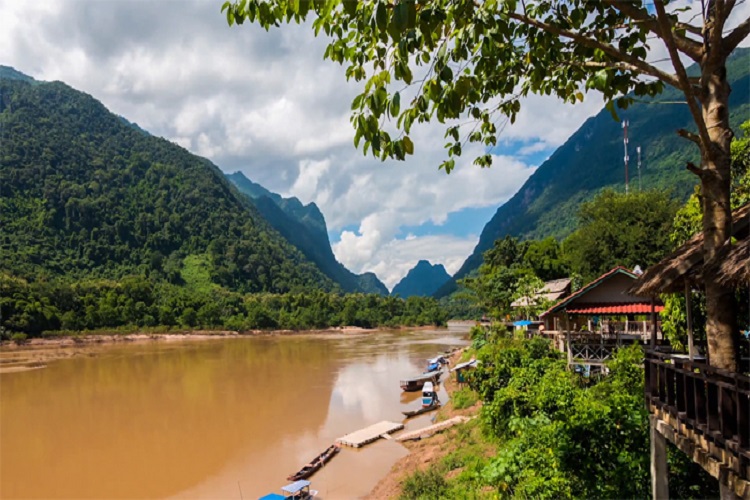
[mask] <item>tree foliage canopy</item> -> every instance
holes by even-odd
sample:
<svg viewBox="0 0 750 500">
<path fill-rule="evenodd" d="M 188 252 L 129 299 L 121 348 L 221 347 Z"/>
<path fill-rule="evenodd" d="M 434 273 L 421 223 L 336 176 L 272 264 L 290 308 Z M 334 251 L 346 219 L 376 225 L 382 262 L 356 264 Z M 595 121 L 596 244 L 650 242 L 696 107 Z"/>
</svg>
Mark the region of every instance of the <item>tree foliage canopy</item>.
<svg viewBox="0 0 750 500">
<path fill-rule="evenodd" d="M 707 30 L 679 19 L 679 11 L 670 0 L 656 0 L 651 11 L 635 0 L 556 0 L 496 1 L 451 0 L 411 1 L 371 0 L 364 1 L 236 0 L 222 5 L 229 24 L 256 23 L 268 30 L 282 22 L 302 22 L 310 18 L 316 35 L 323 31 L 331 39 L 324 56 L 346 66 L 346 77 L 365 82 L 363 92 L 354 99 L 351 118 L 356 131 L 355 142 L 378 157 L 403 159 L 415 149 L 409 135 L 413 124 L 435 119 L 445 124 L 449 157 L 460 155 L 467 141 L 492 146 L 497 143 L 499 115 L 514 121 L 521 108 L 522 98 L 532 93 L 552 95 L 571 103 L 582 101 L 587 89 L 598 90 L 610 106 L 615 102 L 623 108 L 636 97 L 656 95 L 667 84 L 684 91 L 698 127 L 698 135 L 705 140 L 705 126 L 694 97 L 699 97 L 699 82 L 689 79 L 678 55 L 702 64 L 705 57 L 725 58 L 750 32 L 750 19 L 722 37 L 722 31 L 735 5 L 735 0 L 712 1 L 702 15 L 711 25 Z M 672 74 L 648 60 L 653 37 L 663 40 L 675 68 Z M 400 133 L 392 137 L 384 120 L 395 119 Z M 489 166 L 493 158 L 488 153 L 475 160 L 480 166 Z M 449 172 L 455 164 L 452 157 L 440 165 Z M 710 48 L 701 38 L 711 36 Z"/>
<path fill-rule="evenodd" d="M 579 227 L 564 241 L 565 253 L 571 263 L 571 267 L 583 275 L 585 279 L 592 279 L 618 265 L 622 265 L 632 269 L 638 264 L 644 269 L 648 266 L 657 262 L 670 251 L 669 235 L 678 204 L 665 193 L 657 191 L 646 191 L 626 194 L 605 190 L 595 199 L 582 205 L 579 212 Z"/>
</svg>

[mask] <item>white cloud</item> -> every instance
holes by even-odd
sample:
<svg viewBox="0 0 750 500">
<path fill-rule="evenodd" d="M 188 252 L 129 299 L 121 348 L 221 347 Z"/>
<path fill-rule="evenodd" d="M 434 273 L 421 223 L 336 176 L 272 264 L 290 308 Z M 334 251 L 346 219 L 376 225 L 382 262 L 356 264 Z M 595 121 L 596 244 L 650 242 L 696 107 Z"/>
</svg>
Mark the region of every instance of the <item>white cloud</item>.
<svg viewBox="0 0 750 500">
<path fill-rule="evenodd" d="M 551 97 L 534 96 L 525 100 L 515 124 L 505 126 L 492 169 L 481 169 L 471 164 L 474 157 L 484 151 L 475 146 L 467 147 L 455 171 L 448 176 L 436 168 L 444 158 L 444 127 L 436 123 L 416 125 L 412 134 L 417 152 L 406 162 L 384 162 L 365 157 L 352 147 L 353 131 L 349 122 L 349 104 L 361 85 L 346 81 L 343 67 L 321 59 L 327 40 L 314 38 L 309 26 L 288 26 L 267 32 L 256 26 L 228 27 L 218 3 L 199 0 L 136 2 L 129 0 L 0 0 L 0 64 L 8 64 L 41 80 L 59 79 L 94 96 L 112 110 L 156 135 L 166 137 L 200 155 L 204 155 L 226 171 L 242 170 L 248 177 L 274 191 L 319 204 L 333 232 L 358 225 L 358 231 L 343 232 L 334 252 L 353 272 L 374 271 L 391 287 L 420 257 L 454 268 L 472 251 L 470 239 L 419 235 L 396 240 L 401 227 L 444 223 L 450 213 L 470 207 L 498 206 L 510 197 L 535 169 L 524 163 L 523 156 L 558 146 L 603 104 L 596 94 L 587 95 L 584 103 L 572 106 Z M 734 25 L 749 14 L 750 1 L 737 7 Z M 525 145 L 515 152 L 519 140 Z"/>
</svg>

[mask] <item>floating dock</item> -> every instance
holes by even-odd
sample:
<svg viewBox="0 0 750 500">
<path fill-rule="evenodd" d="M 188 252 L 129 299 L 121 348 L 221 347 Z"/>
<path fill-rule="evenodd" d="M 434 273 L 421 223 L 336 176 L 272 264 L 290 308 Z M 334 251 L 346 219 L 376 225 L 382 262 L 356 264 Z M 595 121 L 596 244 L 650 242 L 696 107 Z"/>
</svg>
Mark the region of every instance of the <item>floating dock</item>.
<svg viewBox="0 0 750 500">
<path fill-rule="evenodd" d="M 399 442 L 420 439 L 431 436 L 436 433 L 442 431 L 455 425 L 469 421 L 470 417 L 458 416 L 448 420 L 414 431 L 408 432 L 395 437 L 395 440 Z"/>
<path fill-rule="evenodd" d="M 383 421 L 378 423 L 357 431 L 351 433 L 337 439 L 336 443 L 356 448 L 363 446 L 388 435 L 404 428 L 404 424 L 387 421 Z"/>
</svg>

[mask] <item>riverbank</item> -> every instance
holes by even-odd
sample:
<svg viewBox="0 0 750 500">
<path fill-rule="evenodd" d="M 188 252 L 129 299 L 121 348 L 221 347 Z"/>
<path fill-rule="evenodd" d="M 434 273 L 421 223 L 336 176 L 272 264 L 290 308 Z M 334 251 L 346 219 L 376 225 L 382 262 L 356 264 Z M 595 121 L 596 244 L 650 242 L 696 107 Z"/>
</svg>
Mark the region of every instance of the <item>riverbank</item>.
<svg viewBox="0 0 750 500">
<path fill-rule="evenodd" d="M 398 460 L 393 466 L 389 474 L 382 478 L 368 496 L 369 498 L 388 499 L 397 498 L 402 494 L 405 481 L 419 471 L 424 472 L 433 467 L 438 467 L 450 456 L 456 457 L 455 467 L 450 467 L 449 476 L 453 477 L 461 473 L 465 466 L 461 451 L 470 442 L 481 440 L 477 419 L 471 422 L 455 427 L 426 439 L 402 443 L 409 451 L 408 455 Z M 438 411 L 435 422 L 443 421 L 456 416 L 476 417 L 482 406 L 481 398 L 466 408 L 456 408 L 455 403 L 459 388 L 454 375 L 450 374 L 443 383 L 450 400 Z M 490 454 L 494 452 L 494 446 L 487 444 L 478 449 L 472 449 L 472 453 Z M 451 358 L 451 367 L 460 362 L 464 350 L 454 354 Z"/>
</svg>

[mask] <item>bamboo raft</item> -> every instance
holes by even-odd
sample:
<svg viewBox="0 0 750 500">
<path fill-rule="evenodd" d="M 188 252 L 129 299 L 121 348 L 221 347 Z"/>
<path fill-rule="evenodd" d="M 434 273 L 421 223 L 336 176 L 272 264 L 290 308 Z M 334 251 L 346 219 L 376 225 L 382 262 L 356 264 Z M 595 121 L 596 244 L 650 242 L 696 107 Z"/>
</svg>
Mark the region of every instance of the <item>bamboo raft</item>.
<svg viewBox="0 0 750 500">
<path fill-rule="evenodd" d="M 359 448 L 395 431 L 403 429 L 404 424 L 386 421 L 383 421 L 368 427 L 351 433 L 337 439 L 336 443 L 352 447 Z"/>
</svg>

